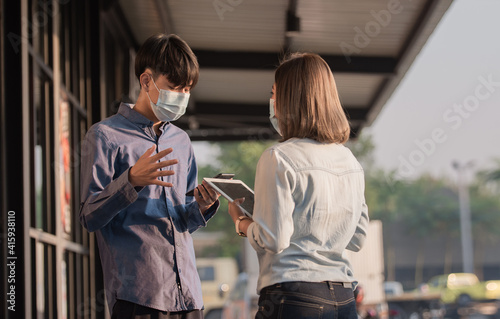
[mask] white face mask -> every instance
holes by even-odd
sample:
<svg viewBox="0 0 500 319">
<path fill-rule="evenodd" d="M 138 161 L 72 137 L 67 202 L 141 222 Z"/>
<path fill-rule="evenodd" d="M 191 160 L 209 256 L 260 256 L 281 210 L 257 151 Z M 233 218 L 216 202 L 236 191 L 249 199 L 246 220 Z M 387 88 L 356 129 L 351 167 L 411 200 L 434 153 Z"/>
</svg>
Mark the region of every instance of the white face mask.
<svg viewBox="0 0 500 319">
<path fill-rule="evenodd" d="M 184 93 L 176 92 L 160 89 L 159 90 L 151 76 L 154 85 L 159 92 L 159 96 L 156 104 L 152 102 L 148 92 L 147 94 L 150 100 L 150 104 L 153 111 L 157 118 L 161 121 L 167 122 L 168 121 L 174 121 L 178 119 L 185 113 L 188 103 L 190 95 L 189 93 Z"/>
<path fill-rule="evenodd" d="M 275 116 L 274 109 L 275 100 L 274 99 L 270 99 L 270 104 L 269 102 L 270 108 L 270 114 L 269 118 L 272 125 L 277 132 L 282 136 L 280 129 L 279 130 L 278 120 Z"/>
</svg>

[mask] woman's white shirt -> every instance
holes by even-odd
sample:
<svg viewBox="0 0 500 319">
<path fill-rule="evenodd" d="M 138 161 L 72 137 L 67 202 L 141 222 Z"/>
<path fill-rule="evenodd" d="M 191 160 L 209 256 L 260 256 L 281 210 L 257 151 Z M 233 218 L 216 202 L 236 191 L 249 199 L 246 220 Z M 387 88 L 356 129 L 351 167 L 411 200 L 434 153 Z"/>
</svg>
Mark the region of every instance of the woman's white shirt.
<svg viewBox="0 0 500 319">
<path fill-rule="evenodd" d="M 280 282 L 295 281 L 318 282 L 324 281 L 355 282 L 351 266 L 343 253 L 347 249 L 357 252 L 362 246 L 365 238 L 369 220 L 364 194 L 364 174 L 361 166 L 349 149 L 342 145 L 320 143 L 310 139 L 298 139 L 294 138 L 268 148 L 262 155 L 258 163 L 255 184 L 255 202 L 253 218 L 255 222 L 248 227 L 247 234 L 249 241 L 258 254 L 260 267 L 257 291 L 267 286 Z"/>
</svg>

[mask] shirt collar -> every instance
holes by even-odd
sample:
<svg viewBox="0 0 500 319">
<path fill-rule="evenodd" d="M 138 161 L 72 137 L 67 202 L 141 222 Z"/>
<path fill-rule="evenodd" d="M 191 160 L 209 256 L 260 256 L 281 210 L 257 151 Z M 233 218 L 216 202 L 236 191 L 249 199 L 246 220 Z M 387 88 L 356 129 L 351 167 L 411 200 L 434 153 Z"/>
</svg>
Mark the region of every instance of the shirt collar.
<svg viewBox="0 0 500 319">
<path fill-rule="evenodd" d="M 151 126 L 155 123 L 151 121 L 147 118 L 138 112 L 133 109 L 134 104 L 123 103 L 122 101 L 119 108 L 118 113 L 123 116 L 129 120 L 133 123 L 141 127 Z"/>
<path fill-rule="evenodd" d="M 134 105 L 135 104 L 131 104 L 122 102 L 117 113 L 123 116 L 133 123 L 143 128 L 146 127 L 151 127 L 155 124 L 154 123 L 144 116 L 138 112 L 133 109 Z M 160 125 L 160 129 L 162 132 L 165 130 L 165 126 L 171 122 L 164 122 Z"/>
</svg>

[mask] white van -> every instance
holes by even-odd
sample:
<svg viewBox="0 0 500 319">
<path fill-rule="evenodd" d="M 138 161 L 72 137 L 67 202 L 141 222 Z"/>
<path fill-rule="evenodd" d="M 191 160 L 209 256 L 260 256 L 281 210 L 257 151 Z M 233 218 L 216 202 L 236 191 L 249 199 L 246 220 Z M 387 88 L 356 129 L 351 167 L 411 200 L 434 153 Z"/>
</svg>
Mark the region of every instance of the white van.
<svg viewBox="0 0 500 319">
<path fill-rule="evenodd" d="M 204 319 L 220 319 L 222 314 L 222 309 L 230 291 L 233 287 L 238 275 L 238 267 L 235 259 L 221 257 L 223 258 L 197 258 L 196 261 L 197 268 L 201 281 L 202 292 L 204 304 Z"/>
</svg>

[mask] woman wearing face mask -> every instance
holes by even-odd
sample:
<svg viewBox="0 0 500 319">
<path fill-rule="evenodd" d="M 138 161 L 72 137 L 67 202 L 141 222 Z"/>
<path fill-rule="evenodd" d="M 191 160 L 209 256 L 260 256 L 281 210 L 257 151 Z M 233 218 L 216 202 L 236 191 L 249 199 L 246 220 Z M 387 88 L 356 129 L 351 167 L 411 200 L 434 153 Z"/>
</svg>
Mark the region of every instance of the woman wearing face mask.
<svg viewBox="0 0 500 319">
<path fill-rule="evenodd" d="M 245 199 L 239 199 L 229 204 L 229 213 L 235 223 L 238 235 L 248 237 L 259 258 L 260 270 L 258 282 L 259 308 L 256 318 L 357 318 L 353 290 L 356 286 L 355 277 L 344 253 L 346 249 L 357 251 L 363 246 L 369 219 L 364 196 L 364 176 L 362 168 L 349 149 L 343 146 L 350 134 L 349 125 L 339 100 L 334 79 L 328 64 L 318 54 L 292 54 L 276 70 L 270 106 L 270 120 L 282 136 L 280 143 L 267 149 L 262 155 L 257 166 L 255 185 L 255 201 L 253 219 L 244 216 L 239 206 Z"/>
</svg>

